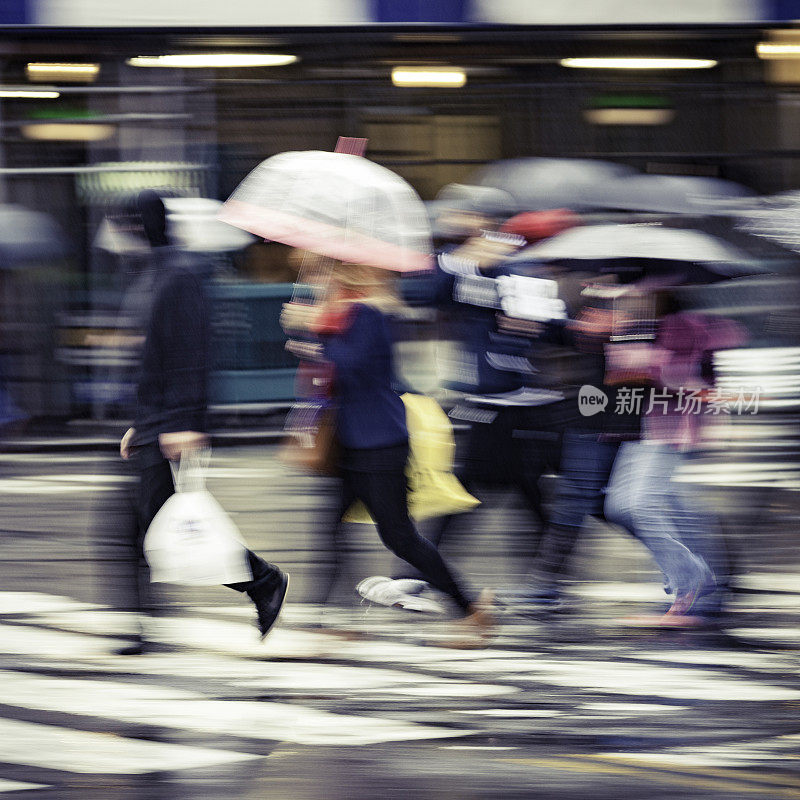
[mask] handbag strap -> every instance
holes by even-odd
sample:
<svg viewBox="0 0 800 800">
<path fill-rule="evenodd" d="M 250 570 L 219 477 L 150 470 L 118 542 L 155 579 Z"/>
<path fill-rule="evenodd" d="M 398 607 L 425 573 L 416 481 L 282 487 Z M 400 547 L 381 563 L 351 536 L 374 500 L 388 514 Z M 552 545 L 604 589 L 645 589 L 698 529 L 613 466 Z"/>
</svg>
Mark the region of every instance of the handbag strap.
<svg viewBox="0 0 800 800">
<path fill-rule="evenodd" d="M 210 460 L 211 452 L 210 446 L 198 449 L 194 449 L 182 454 L 179 462 L 169 461 L 174 485 L 176 493 L 199 492 L 205 490 L 205 478 Z"/>
</svg>

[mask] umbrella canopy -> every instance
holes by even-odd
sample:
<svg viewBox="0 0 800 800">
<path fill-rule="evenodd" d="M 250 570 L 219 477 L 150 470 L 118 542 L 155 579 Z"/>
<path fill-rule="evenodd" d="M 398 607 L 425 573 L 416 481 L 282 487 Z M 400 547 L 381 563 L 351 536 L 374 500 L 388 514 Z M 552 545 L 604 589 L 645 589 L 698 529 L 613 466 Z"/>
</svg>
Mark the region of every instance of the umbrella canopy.
<svg viewBox="0 0 800 800">
<path fill-rule="evenodd" d="M 394 173 L 360 156 L 320 151 L 284 152 L 266 160 L 248 175 L 224 205 L 219 215 L 220 220 L 268 239 L 347 262 L 362 263 L 397 271 L 421 271 L 432 267 L 430 229 L 425 206 L 410 185 Z"/>
<path fill-rule="evenodd" d="M 592 260 L 603 261 L 622 259 L 654 260 L 703 264 L 711 273 L 724 277 L 732 277 L 768 271 L 754 263 L 749 253 L 704 232 L 688 229 L 673 228 L 650 224 L 622 224 L 618 225 L 598 225 L 573 228 L 543 242 L 524 249 L 513 257 L 512 261 Z"/>
<path fill-rule="evenodd" d="M 60 228 L 53 218 L 44 213 L 33 211 L 18 205 L 1 205 L 0 210 L 0 268 L 12 268 L 36 261 L 65 258 L 69 253 L 70 248 Z"/>
<path fill-rule="evenodd" d="M 475 177 L 480 185 L 501 189 L 513 196 L 520 211 L 530 211 L 565 208 L 577 211 L 594 208 L 591 199 L 598 189 L 612 180 L 633 174 L 634 170 L 626 166 L 599 160 L 559 158 L 527 158 L 498 161 L 479 171 Z"/>
<path fill-rule="evenodd" d="M 742 185 L 729 181 L 712 178 L 689 176 L 670 176 L 650 174 L 637 174 L 620 177 L 595 185 L 587 199 L 595 208 L 602 208 L 664 213 L 693 214 L 709 214 L 724 213 L 725 205 L 733 198 L 753 197 L 753 193 Z"/>
</svg>

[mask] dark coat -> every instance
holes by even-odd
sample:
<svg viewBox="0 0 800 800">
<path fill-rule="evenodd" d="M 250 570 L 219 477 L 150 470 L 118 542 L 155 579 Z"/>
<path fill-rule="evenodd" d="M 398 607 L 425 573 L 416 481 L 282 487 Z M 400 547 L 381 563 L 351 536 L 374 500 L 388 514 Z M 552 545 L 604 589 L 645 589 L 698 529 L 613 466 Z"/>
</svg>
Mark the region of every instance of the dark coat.
<svg viewBox="0 0 800 800">
<path fill-rule="evenodd" d="M 139 446 L 156 442 L 160 433 L 184 431 L 206 432 L 207 426 L 208 381 L 210 337 L 210 315 L 201 277 L 190 260 L 172 248 L 154 248 L 153 257 L 158 274 L 143 347 L 137 393 L 137 408 L 134 425 L 136 432 L 133 444 Z"/>
<path fill-rule="evenodd" d="M 405 419 L 405 406 L 393 388 L 394 376 L 392 357 L 392 341 L 389 318 L 373 307 L 357 303 L 349 326 L 340 334 L 321 337 L 326 358 L 334 364 L 334 389 L 337 405 L 337 436 L 345 448 L 362 449 L 384 448 L 406 443 L 408 436 Z"/>
</svg>

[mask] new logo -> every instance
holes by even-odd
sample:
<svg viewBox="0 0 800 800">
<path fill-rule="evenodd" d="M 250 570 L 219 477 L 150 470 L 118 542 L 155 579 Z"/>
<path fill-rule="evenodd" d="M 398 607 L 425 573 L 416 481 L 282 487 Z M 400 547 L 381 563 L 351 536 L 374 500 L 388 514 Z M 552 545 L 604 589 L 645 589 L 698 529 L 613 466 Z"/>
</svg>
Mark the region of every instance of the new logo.
<svg viewBox="0 0 800 800">
<path fill-rule="evenodd" d="M 591 385 L 583 385 L 580 389 L 578 399 L 580 413 L 584 416 L 592 416 L 605 410 L 608 403 L 608 397 L 604 392 Z"/>
</svg>

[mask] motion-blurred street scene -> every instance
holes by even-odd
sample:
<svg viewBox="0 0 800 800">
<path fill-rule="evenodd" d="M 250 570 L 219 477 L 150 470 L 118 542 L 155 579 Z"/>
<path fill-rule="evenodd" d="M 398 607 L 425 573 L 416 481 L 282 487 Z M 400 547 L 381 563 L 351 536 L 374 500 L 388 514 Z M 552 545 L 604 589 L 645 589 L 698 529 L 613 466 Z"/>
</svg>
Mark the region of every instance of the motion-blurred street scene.
<svg viewBox="0 0 800 800">
<path fill-rule="evenodd" d="M 63 800 L 262 798 L 686 798 L 799 798 L 800 508 L 800 7 L 780 0 L 723 0 L 715 3 L 348 0 L 145 2 L 126 8 L 80 0 L 8 0 L 0 15 L 0 795 Z"/>
</svg>

